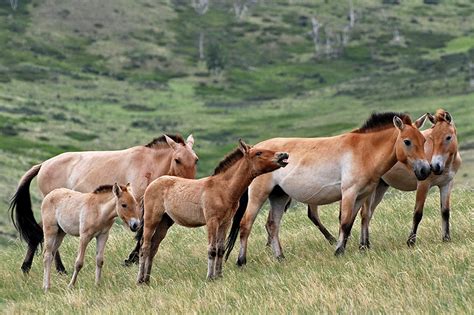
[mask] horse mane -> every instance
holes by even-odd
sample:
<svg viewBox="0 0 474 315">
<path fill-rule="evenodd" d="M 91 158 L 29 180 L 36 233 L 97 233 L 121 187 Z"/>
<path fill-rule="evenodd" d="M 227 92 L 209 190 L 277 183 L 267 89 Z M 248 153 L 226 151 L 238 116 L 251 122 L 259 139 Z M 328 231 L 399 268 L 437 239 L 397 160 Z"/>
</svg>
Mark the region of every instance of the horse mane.
<svg viewBox="0 0 474 315">
<path fill-rule="evenodd" d="M 107 193 L 112 192 L 113 186 L 114 185 L 102 185 L 98 187 L 91 193 L 98 194 Z M 125 191 L 127 190 L 126 186 L 120 185 L 119 185 L 122 190 Z"/>
<path fill-rule="evenodd" d="M 236 147 L 236 149 L 224 157 L 224 159 L 220 161 L 216 168 L 215 167 L 214 174 L 212 175 L 217 175 L 217 174 L 225 172 L 227 170 L 243 157 L 244 155 L 240 149 Z"/>
<path fill-rule="evenodd" d="M 390 128 L 390 127 L 394 127 L 393 122 L 393 117 L 397 116 L 406 124 L 412 125 L 412 121 L 408 115 L 404 113 L 388 112 L 384 112 L 382 113 L 372 113 L 371 115 L 360 128 L 356 129 L 351 132 L 356 133 L 365 133 L 377 131 Z"/>
<path fill-rule="evenodd" d="M 152 141 L 145 145 L 145 147 L 152 148 L 163 146 L 165 145 L 168 146 L 167 142 L 166 141 L 165 135 L 162 135 L 162 136 L 155 138 Z M 167 134 L 167 136 L 177 143 L 179 143 L 183 145 L 185 145 L 185 141 L 183 137 L 180 134 L 172 135 Z"/>
</svg>

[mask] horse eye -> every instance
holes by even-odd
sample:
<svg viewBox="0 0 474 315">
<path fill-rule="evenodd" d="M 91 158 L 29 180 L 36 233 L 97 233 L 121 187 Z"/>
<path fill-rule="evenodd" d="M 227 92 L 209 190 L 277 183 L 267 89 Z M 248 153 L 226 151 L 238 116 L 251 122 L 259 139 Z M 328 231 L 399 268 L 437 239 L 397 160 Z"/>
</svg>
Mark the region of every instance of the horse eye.
<svg viewBox="0 0 474 315">
<path fill-rule="evenodd" d="M 179 164 L 182 162 L 178 159 L 175 159 L 175 161 L 178 165 Z"/>
<path fill-rule="evenodd" d="M 195 162 L 195 164 L 198 164 L 199 160 L 200 159 L 196 159 Z"/>
<path fill-rule="evenodd" d="M 446 141 L 449 141 L 453 138 L 451 136 L 447 136 L 446 139 Z"/>
<path fill-rule="evenodd" d="M 263 152 L 259 151 L 257 153 L 256 151 L 256 156 L 259 156 L 263 154 L 261 153 Z"/>
<path fill-rule="evenodd" d="M 127 207 L 127 204 L 121 204 L 122 207 L 125 208 Z"/>
<path fill-rule="evenodd" d="M 404 144 L 407 146 L 410 146 L 411 145 L 411 141 L 409 140 L 404 140 Z"/>
</svg>

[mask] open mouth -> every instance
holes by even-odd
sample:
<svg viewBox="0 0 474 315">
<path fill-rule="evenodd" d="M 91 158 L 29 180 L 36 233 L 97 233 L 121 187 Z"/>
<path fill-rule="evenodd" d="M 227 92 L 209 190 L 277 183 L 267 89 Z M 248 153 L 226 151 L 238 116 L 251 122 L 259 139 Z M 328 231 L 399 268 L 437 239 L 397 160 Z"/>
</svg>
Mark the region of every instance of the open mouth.
<svg viewBox="0 0 474 315">
<path fill-rule="evenodd" d="M 282 157 L 278 159 L 277 162 L 281 167 L 285 167 L 288 163 L 288 157 Z"/>
</svg>

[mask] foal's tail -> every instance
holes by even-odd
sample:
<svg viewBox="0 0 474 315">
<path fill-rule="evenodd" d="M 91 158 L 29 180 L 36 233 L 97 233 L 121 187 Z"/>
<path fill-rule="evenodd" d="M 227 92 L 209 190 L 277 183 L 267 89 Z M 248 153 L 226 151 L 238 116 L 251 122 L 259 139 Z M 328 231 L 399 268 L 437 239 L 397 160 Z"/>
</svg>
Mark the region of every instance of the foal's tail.
<svg viewBox="0 0 474 315">
<path fill-rule="evenodd" d="M 241 197 L 239 202 L 239 206 L 233 218 L 232 226 L 229 234 L 227 240 L 225 250 L 226 254 L 225 255 L 226 262 L 233 248 L 239 232 L 240 228 L 240 223 L 245 213 L 247 207 L 248 201 L 248 187 Z"/>
<path fill-rule="evenodd" d="M 39 164 L 34 166 L 24 174 L 19 183 L 17 190 L 11 200 L 9 208 L 11 215 L 12 222 L 23 240 L 25 240 L 28 245 L 36 247 L 39 244 L 43 242 L 43 231 L 40 225 L 36 221 L 33 214 L 29 189 L 30 184 L 32 180 L 39 172 L 42 164 Z"/>
</svg>

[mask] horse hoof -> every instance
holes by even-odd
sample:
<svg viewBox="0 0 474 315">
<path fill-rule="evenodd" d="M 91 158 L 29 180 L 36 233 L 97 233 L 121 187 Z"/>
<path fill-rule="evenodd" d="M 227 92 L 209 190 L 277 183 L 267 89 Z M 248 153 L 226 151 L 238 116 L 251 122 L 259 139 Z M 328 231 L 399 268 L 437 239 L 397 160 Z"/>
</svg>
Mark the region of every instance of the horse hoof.
<svg viewBox="0 0 474 315">
<path fill-rule="evenodd" d="M 337 256 L 342 256 L 344 253 L 345 249 L 342 247 L 338 247 L 335 252 L 334 255 Z"/>
<path fill-rule="evenodd" d="M 359 246 L 359 250 L 363 252 L 368 251 L 370 249 L 370 245 L 368 244 L 360 244 Z"/>
<path fill-rule="evenodd" d="M 416 237 L 410 237 L 407 241 L 408 248 L 409 247 L 414 247 L 416 243 Z"/>
<path fill-rule="evenodd" d="M 237 266 L 241 267 L 245 265 L 246 265 L 246 258 L 244 257 L 239 257 L 237 260 L 236 265 L 237 263 Z"/>
<path fill-rule="evenodd" d="M 63 275 L 68 275 L 67 271 L 64 269 L 57 269 L 58 274 Z"/>
<path fill-rule="evenodd" d="M 449 235 L 445 235 L 442 240 L 444 241 L 442 242 L 450 242 L 451 240 L 450 236 Z"/>
<path fill-rule="evenodd" d="M 276 257 L 276 258 L 278 262 L 283 262 L 285 260 L 285 256 L 282 254 Z"/>
<path fill-rule="evenodd" d="M 24 264 L 21 267 L 21 269 L 23 273 L 23 274 L 28 275 L 31 268 L 32 267 Z"/>
</svg>

